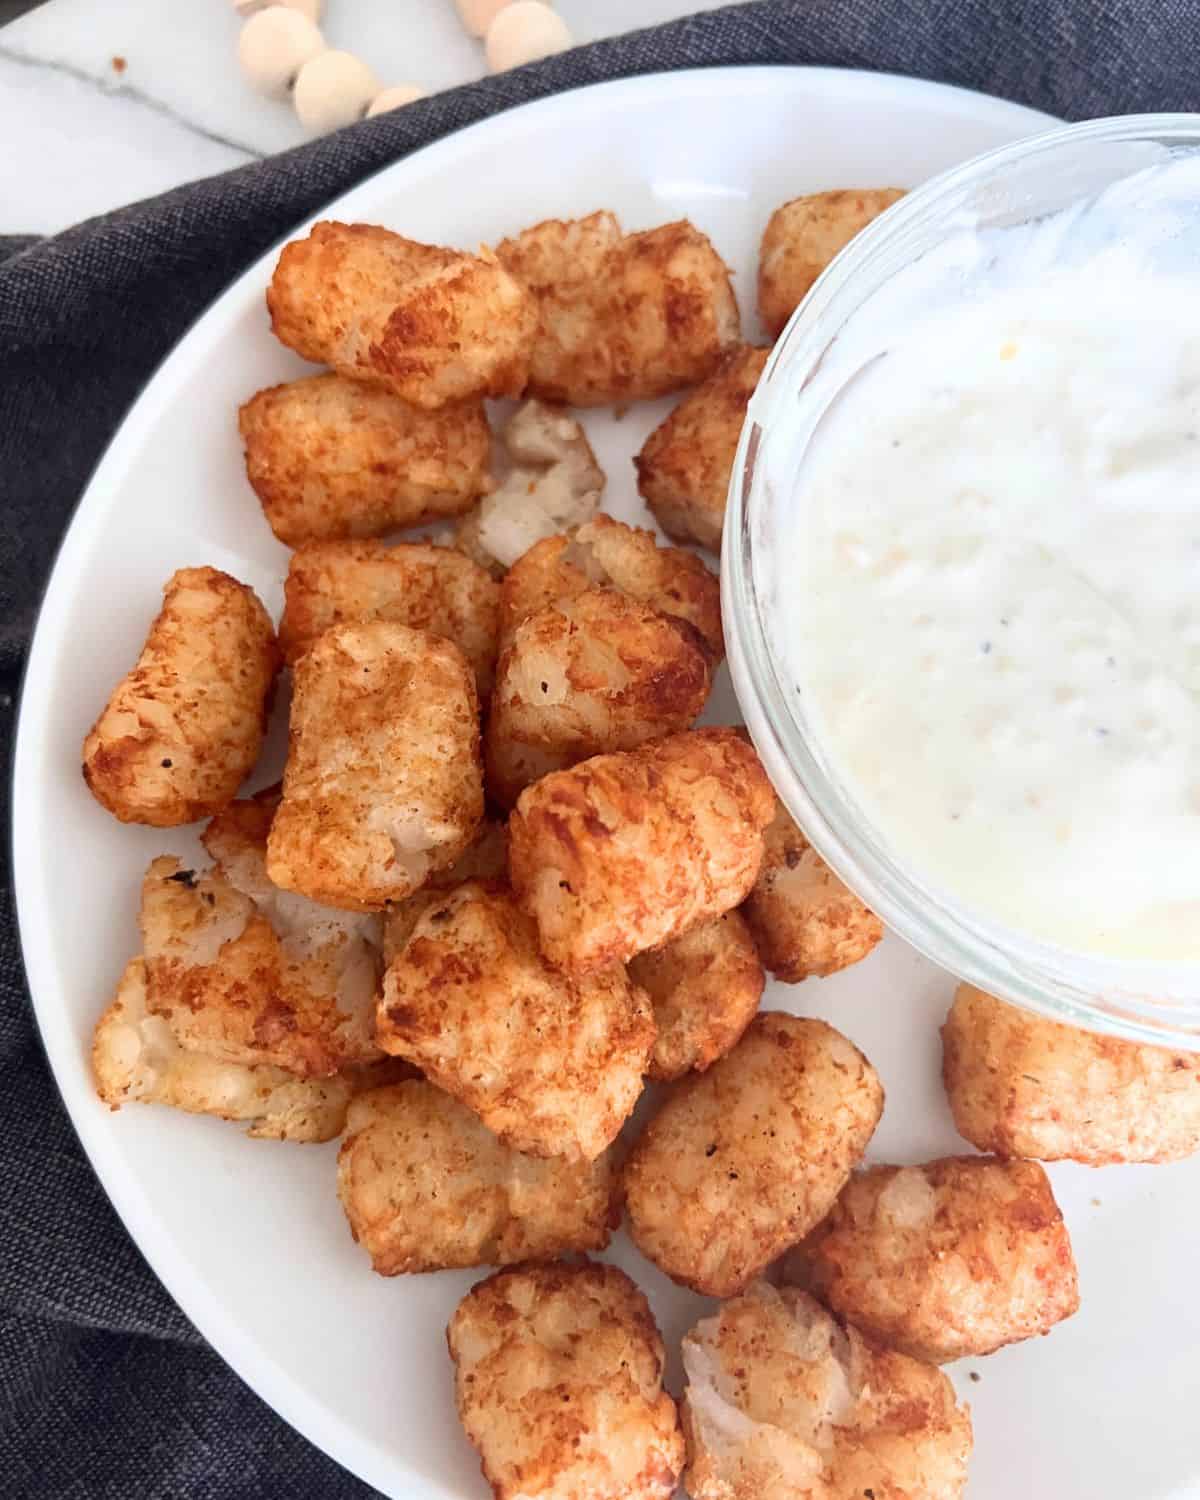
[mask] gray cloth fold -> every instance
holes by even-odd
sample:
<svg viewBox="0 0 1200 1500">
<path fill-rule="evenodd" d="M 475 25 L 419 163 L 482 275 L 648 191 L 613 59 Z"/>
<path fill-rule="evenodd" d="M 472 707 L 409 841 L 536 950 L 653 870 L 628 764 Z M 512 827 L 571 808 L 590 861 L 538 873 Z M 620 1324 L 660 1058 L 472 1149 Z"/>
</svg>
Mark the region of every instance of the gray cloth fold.
<svg viewBox="0 0 1200 1500">
<path fill-rule="evenodd" d="M 0 740 L 8 763 L 19 674 L 46 574 L 80 492 L 117 424 L 159 361 L 229 280 L 296 223 L 377 168 L 476 120 L 563 89 L 643 72 L 725 64 L 816 63 L 889 70 L 971 86 L 1075 119 L 1101 114 L 1200 107 L 1196 62 L 1200 12 L 1193 0 L 763 0 L 584 48 L 523 70 L 440 95 L 294 151 L 92 220 L 51 239 L 0 242 Z M 210 1351 L 149 1272 L 111 1210 L 70 1129 L 35 1038 L 17 945 L 6 838 L 0 887 L 0 1494 L 13 1500 L 275 1500 L 285 1497 L 362 1497 L 370 1492 L 275 1418 Z"/>
</svg>

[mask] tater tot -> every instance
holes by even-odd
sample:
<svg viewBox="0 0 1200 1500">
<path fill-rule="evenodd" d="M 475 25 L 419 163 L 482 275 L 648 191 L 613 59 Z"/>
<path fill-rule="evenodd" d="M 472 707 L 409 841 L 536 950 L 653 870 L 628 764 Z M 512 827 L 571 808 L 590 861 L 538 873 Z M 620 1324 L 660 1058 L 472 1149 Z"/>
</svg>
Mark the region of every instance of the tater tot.
<svg viewBox="0 0 1200 1500">
<path fill-rule="evenodd" d="M 280 625 L 280 643 L 287 661 L 292 664 L 325 631 L 343 624 L 380 618 L 441 636 L 457 644 L 473 667 L 481 701 L 490 696 L 498 647 L 499 585 L 485 570 L 456 550 L 424 543 L 411 543 L 388 547 L 377 541 L 342 541 L 305 546 L 292 554 L 285 586 L 285 609 Z"/>
<path fill-rule="evenodd" d="M 213 860 L 217 872 L 236 890 L 269 908 L 272 902 L 296 903 L 296 910 L 312 917 L 326 917 L 353 924 L 354 919 L 307 902 L 275 888 L 266 876 L 266 843 L 270 827 L 281 798 L 281 787 L 276 783 L 250 796 L 233 801 L 207 823 L 201 835 L 202 845 Z"/>
<path fill-rule="evenodd" d="M 497 1273 L 474 1287 L 460 1303 L 447 1330 L 459 1415 L 496 1500 L 670 1500 L 685 1458 L 675 1403 L 662 1387 L 665 1350 L 646 1298 L 623 1272 L 610 1265 L 588 1264 L 529 1265 Z"/>
<path fill-rule="evenodd" d="M 522 1155 L 502 1143 L 463 1105 L 429 1082 L 413 1081 L 363 1093 L 350 1106 L 346 1135 L 338 1158 L 338 1191 L 354 1237 L 370 1255 L 376 1272 L 389 1275 L 484 1265 L 499 1265 L 606 1247 L 616 1220 L 615 1178 L 608 1153 L 593 1162 Z"/>
<path fill-rule="evenodd" d="M 444 870 L 433 873 L 419 891 L 402 901 L 389 906 L 383 917 L 383 958 L 386 966 L 399 955 L 412 933 L 420 916 L 430 904 L 441 900 L 444 893 L 469 880 L 489 882 L 507 882 L 508 845 L 506 824 L 496 819 L 485 818 L 473 841 L 455 863 Z"/>
<path fill-rule="evenodd" d="M 281 889 L 268 878 L 266 866 L 267 841 L 272 823 L 281 801 L 281 788 L 278 783 L 248 798 L 234 801 L 207 825 L 200 840 L 213 860 L 215 870 L 232 888 L 250 898 L 281 936 L 284 947 L 309 956 L 332 937 L 345 935 L 371 954 L 374 993 L 380 973 L 377 963 L 381 942 L 386 955 L 386 918 L 323 906 L 298 893 Z M 494 865 L 502 856 L 499 851 L 491 855 L 489 863 Z M 473 850 L 468 850 L 459 863 L 465 866 Z"/>
<path fill-rule="evenodd" d="M 475 1111 L 489 1129 L 516 1150 L 535 1155 L 595 1159 L 608 1146 L 636 1103 L 656 1033 L 648 1000 L 618 964 L 585 978 L 573 978 L 555 969 L 539 954 L 534 927 L 505 887 L 469 881 L 423 911 L 405 947 L 386 970 L 375 1030 L 383 1050 L 413 1062 L 427 1077 Z"/>
<path fill-rule="evenodd" d="M 728 270 L 708 239 L 686 220 L 625 236 L 614 214 L 602 211 L 575 221 L 547 220 L 496 246 L 496 256 L 533 294 L 541 317 L 529 369 L 529 394 L 582 407 L 655 398 L 705 378 L 739 337 L 739 316 Z"/>
<path fill-rule="evenodd" d="M 254 765 L 261 749 L 280 657 L 271 620 L 253 590 L 210 566 L 178 570 L 165 585 L 163 604 L 133 669 L 120 681 L 82 747 L 83 776 L 94 797 L 119 820 L 163 827 L 182 825 L 210 815 L 229 803 Z"/>
<path fill-rule="evenodd" d="M 378 620 L 330 629 L 295 663 L 288 755 L 281 802 L 266 846 L 268 875 L 275 884 L 331 906 L 376 911 L 411 894 L 435 871 L 450 866 L 471 843 L 484 813 L 478 701 L 473 671 L 459 648 L 440 637 L 388 621 Z"/>
<path fill-rule="evenodd" d="M 687 623 L 665 615 L 614 590 L 596 588 L 525 617 L 509 637 L 501 656 L 484 741 L 488 794 L 503 806 L 511 807 L 524 787 L 545 774 L 601 752 L 633 749 L 647 740 L 688 728 L 703 711 L 711 686 L 710 657 L 702 637 Z"/>
<path fill-rule="evenodd" d="M 330 365 L 342 375 L 384 386 L 412 406 L 431 411 L 469 398 L 519 396 L 525 387 L 538 321 L 537 302 L 486 249 L 479 256 L 411 241 L 380 226 L 322 221 L 305 237 L 285 245 L 266 295 L 273 333 L 286 345 L 313 362 Z"/>
<path fill-rule="evenodd" d="M 664 532 L 682 542 L 695 542 L 719 553 L 731 471 L 749 403 L 771 350 L 746 345 L 727 354 L 717 371 L 687 395 L 651 434 L 635 459 L 639 490 Z"/>
<path fill-rule="evenodd" d="M 1079 1308 L 1077 1276 L 1069 1236 L 1046 1173 L 1037 1162 L 954 1156 L 916 1167 L 876 1167 L 853 1175 L 826 1219 L 786 1258 L 786 1277 L 815 1293 L 835 1312 L 881 1343 L 933 1364 L 986 1353 L 1045 1332 Z"/>
<path fill-rule="evenodd" d="M 735 729 L 690 730 L 626 752 L 599 756 L 543 778 L 523 792 L 509 821 L 510 877 L 521 902 L 536 920 L 542 949 L 551 962 L 581 973 L 627 960 L 739 905 L 754 883 L 762 856 L 762 831 L 772 816 L 775 798 L 757 755 Z"/>
<path fill-rule="evenodd" d="M 287 892 L 257 900 L 233 882 L 247 885 L 246 866 L 235 866 L 231 880 L 217 868 L 204 874 L 182 866 L 177 858 L 163 855 L 152 862 L 143 881 L 141 923 L 147 980 L 147 1009 L 165 1019 L 180 1046 L 228 1063 L 269 1064 L 308 1077 L 327 1077 L 351 1063 L 367 1062 L 381 1056 L 373 1035 L 373 1010 L 380 975 L 378 919 L 321 908 Z"/>
<path fill-rule="evenodd" d="M 813 976 L 827 976 L 864 958 L 884 936 L 883 924 L 829 867 L 809 843 L 781 803 L 777 802 L 775 815 L 765 834 L 764 855 L 760 872 L 743 909 L 764 964 L 779 980 L 793 984 Z"/>
<path fill-rule="evenodd" d="M 779 336 L 791 315 L 828 264 L 865 226 L 905 194 L 900 188 L 827 191 L 793 199 L 776 209 L 768 222 L 761 241 L 758 277 L 758 306 L 761 319 L 773 339 Z"/>
<path fill-rule="evenodd" d="M 534 544 L 594 518 L 607 482 L 581 424 L 561 408 L 532 399 L 522 404 L 499 432 L 509 469 L 456 529 L 453 544 L 499 579 Z"/>
<path fill-rule="evenodd" d="M 1169 1162 L 1200 1150 L 1200 1054 L 1139 1044 L 1078 1029 L 1011 1006 L 969 985 L 961 985 L 942 1030 L 944 1083 L 959 1134 L 981 1150 L 1007 1157 L 1074 1160 L 1091 1165 Z"/>
<path fill-rule="evenodd" d="M 689 1456 L 683 1483 L 692 1500 L 955 1500 L 964 1493 L 973 1438 L 968 1408 L 958 1404 L 949 1379 L 935 1367 L 870 1343 L 854 1326 L 838 1324 L 814 1299 L 793 1288 L 777 1289 L 761 1281 L 696 1325 L 682 1342 L 687 1384 L 681 1406 Z"/>
<path fill-rule="evenodd" d="M 634 1146 L 626 1165 L 624 1181 L 631 1236 L 643 1253 L 673 1279 L 707 1295 L 725 1297 L 738 1293 L 770 1262 L 806 1235 L 828 1212 L 865 1149 L 882 1112 L 883 1091 L 870 1063 L 846 1038 L 822 1021 L 773 1012 L 757 1015 L 735 1047 L 706 1072 L 678 1082 Z"/>
<path fill-rule="evenodd" d="M 181 1048 L 165 1019 L 147 1013 L 145 965 L 140 958 L 131 961 L 124 972 L 115 997 L 95 1027 L 92 1052 L 93 1072 L 99 1097 L 114 1110 L 129 1102 L 159 1103 L 189 1112 L 249 1123 L 250 1136 L 300 1142 L 322 1142 L 335 1138 L 342 1130 L 354 1085 L 345 1075 L 316 1079 L 302 1078 L 275 1066 L 234 1063 Z"/>
<path fill-rule="evenodd" d="M 431 412 L 414 408 L 387 390 L 325 373 L 260 391 L 238 410 L 247 477 L 277 538 L 291 547 L 317 541 L 374 536 L 465 513 L 488 486 L 490 432 L 481 400 L 462 402 Z"/>
<path fill-rule="evenodd" d="M 766 978 L 752 938 L 743 918 L 733 910 L 714 920 L 701 924 L 657 950 L 638 955 L 629 962 L 629 977 L 649 994 L 658 1031 L 648 1075 L 657 1080 L 672 1080 L 691 1070 L 703 1071 L 734 1046 L 757 1011 Z"/>
<path fill-rule="evenodd" d="M 577 596 L 595 585 L 615 589 L 661 613 L 685 621 L 701 635 L 716 663 L 724 654 L 719 583 L 715 575 L 695 555 L 678 548 L 660 546 L 651 531 L 634 528 L 603 514 L 565 536 L 555 536 L 537 544 L 515 562 L 502 583 L 500 629 L 502 642 L 528 614 Z"/>
</svg>

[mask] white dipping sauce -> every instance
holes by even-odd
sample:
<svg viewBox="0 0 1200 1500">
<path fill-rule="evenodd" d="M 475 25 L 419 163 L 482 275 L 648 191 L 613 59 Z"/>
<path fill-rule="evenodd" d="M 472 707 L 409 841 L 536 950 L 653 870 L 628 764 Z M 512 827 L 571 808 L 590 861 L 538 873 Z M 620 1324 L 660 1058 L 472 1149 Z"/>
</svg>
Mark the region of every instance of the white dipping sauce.
<svg viewBox="0 0 1200 1500">
<path fill-rule="evenodd" d="M 799 472 L 779 559 L 777 650 L 833 772 L 897 858 L 931 886 L 1041 940 L 1101 956 L 1200 959 L 1200 160 L 1191 155 L 1131 176 L 1087 203 L 1026 226 L 959 234 L 890 281 L 851 318 L 813 380 L 827 406 Z"/>
</svg>

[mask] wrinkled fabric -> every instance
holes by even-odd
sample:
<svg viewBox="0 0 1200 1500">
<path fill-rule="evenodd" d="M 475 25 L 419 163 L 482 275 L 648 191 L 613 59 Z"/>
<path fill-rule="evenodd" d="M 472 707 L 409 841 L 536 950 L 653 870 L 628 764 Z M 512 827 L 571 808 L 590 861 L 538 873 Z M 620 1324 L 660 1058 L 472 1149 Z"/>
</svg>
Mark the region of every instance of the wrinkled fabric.
<svg viewBox="0 0 1200 1500">
<path fill-rule="evenodd" d="M 763 0 L 583 48 L 523 70 L 450 91 L 288 153 L 93 219 L 49 240 L 0 240 L 0 741 L 8 764 L 20 671 L 46 575 L 82 487 L 123 415 L 164 355 L 234 276 L 299 221 L 382 166 L 477 120 L 564 89 L 655 70 L 738 64 L 821 64 L 887 70 L 969 86 L 1073 119 L 1116 113 L 1200 108 L 1195 0 Z M 114 1214 L 73 1135 L 36 1041 L 18 949 L 6 836 L 0 875 L 0 1494 L 8 1500 L 358 1500 L 373 1493 L 283 1424 L 221 1363 L 154 1279 Z"/>
</svg>

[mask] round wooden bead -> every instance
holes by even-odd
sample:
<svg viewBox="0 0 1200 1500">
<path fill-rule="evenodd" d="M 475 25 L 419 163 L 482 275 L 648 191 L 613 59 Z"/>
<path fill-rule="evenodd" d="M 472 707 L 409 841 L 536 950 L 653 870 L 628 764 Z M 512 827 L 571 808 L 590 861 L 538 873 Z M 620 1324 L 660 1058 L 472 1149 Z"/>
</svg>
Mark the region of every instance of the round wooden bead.
<svg viewBox="0 0 1200 1500">
<path fill-rule="evenodd" d="M 560 16 L 540 0 L 514 0 L 496 15 L 488 30 L 486 38 L 486 54 L 489 71 L 497 73 L 533 62 L 568 49 L 572 44 L 568 28 Z"/>
<path fill-rule="evenodd" d="M 324 39 L 315 24 L 297 11 L 281 5 L 271 5 L 250 17 L 242 28 L 238 44 L 238 60 L 245 77 L 257 91 L 271 97 L 285 97 L 304 65 L 325 51 Z"/>
<path fill-rule="evenodd" d="M 367 109 L 367 117 L 373 117 L 408 104 L 416 100 L 427 96 L 427 90 L 413 84 L 403 84 L 386 88 L 376 95 Z"/>
<path fill-rule="evenodd" d="M 485 37 L 492 22 L 500 11 L 513 3 L 513 0 L 455 0 L 463 26 L 471 36 L 479 38 Z"/>
<path fill-rule="evenodd" d="M 233 0 L 234 9 L 241 16 L 245 18 L 274 4 L 299 12 L 315 24 L 320 22 L 323 6 L 323 0 Z"/>
<path fill-rule="evenodd" d="M 300 121 L 310 132 L 321 133 L 343 127 L 362 118 L 371 102 L 380 92 L 379 83 L 370 68 L 354 55 L 343 51 L 323 51 L 304 64 L 297 76 L 293 92 L 293 102 Z"/>
</svg>

